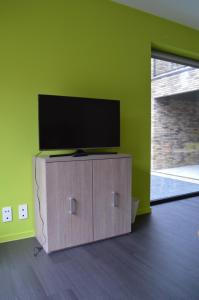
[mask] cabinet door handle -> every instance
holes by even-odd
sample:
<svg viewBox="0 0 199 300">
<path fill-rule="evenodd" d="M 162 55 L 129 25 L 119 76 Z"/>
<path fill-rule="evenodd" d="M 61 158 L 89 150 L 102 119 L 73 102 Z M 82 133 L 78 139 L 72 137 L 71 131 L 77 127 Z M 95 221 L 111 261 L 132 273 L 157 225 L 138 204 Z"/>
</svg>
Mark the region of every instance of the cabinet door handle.
<svg viewBox="0 0 199 300">
<path fill-rule="evenodd" d="M 112 206 L 115 207 L 119 207 L 119 193 L 117 192 L 112 192 Z"/>
<path fill-rule="evenodd" d="M 69 210 L 69 214 L 74 214 L 72 215 L 76 214 L 77 210 L 77 200 L 74 198 L 70 197 L 69 200 L 69 206 L 70 206 Z"/>
</svg>

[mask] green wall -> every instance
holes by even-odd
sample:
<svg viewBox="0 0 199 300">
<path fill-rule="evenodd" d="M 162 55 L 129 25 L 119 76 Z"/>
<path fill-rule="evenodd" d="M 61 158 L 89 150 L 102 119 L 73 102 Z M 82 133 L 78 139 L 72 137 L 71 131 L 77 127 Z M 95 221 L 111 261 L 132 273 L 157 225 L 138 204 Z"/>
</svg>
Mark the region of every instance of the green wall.
<svg viewBox="0 0 199 300">
<path fill-rule="evenodd" d="M 199 57 L 199 32 L 129 8 L 112 2 L 108 0 L 18 0 L 1 0 L 0 5 L 0 138 L 1 142 L 0 153 L 0 207 L 11 205 L 14 213 L 14 222 L 6 223 L 0 222 L 0 242 L 34 235 L 34 218 L 32 184 L 32 158 L 38 151 L 37 98 L 38 93 L 119 99 L 121 100 L 121 151 L 133 154 L 133 196 L 141 200 L 140 213 L 150 212 L 149 202 L 150 160 L 150 57 L 151 45 L 177 53 L 197 58 Z M 17 220 L 17 206 L 21 203 L 28 203 L 30 219 L 21 221 Z"/>
</svg>

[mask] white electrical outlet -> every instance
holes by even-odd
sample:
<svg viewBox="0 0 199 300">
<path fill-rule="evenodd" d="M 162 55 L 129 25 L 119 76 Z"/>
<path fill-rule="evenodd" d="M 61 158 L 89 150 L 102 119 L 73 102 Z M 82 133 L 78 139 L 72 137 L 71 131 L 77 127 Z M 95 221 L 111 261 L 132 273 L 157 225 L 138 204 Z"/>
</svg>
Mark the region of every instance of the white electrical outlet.
<svg viewBox="0 0 199 300">
<path fill-rule="evenodd" d="M 28 209 L 27 204 L 21 204 L 23 205 L 19 205 L 18 210 L 19 215 L 19 219 L 27 219 L 28 217 Z"/>
<path fill-rule="evenodd" d="M 10 207 L 3 207 L 2 210 L 2 221 L 5 222 L 11 222 L 12 220 L 12 208 Z"/>
</svg>

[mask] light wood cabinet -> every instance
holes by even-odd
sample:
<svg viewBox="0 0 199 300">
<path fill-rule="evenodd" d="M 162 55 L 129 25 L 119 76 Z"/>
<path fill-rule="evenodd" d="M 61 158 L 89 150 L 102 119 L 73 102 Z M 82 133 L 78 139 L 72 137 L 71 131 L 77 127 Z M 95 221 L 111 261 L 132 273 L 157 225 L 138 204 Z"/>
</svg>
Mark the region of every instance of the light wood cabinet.
<svg viewBox="0 0 199 300">
<path fill-rule="evenodd" d="M 93 240 L 92 220 L 92 187 L 90 183 L 92 182 L 92 161 L 71 161 L 73 162 L 53 163 L 48 163 L 46 167 L 47 203 L 47 215 L 49 220 L 48 225 L 48 232 L 49 240 L 48 251 L 58 250 L 58 249 L 77 245 L 90 242 Z"/>
<path fill-rule="evenodd" d="M 131 179 L 130 181 L 131 167 L 130 158 L 122 158 L 118 159 L 98 160 L 93 161 L 93 209 L 94 231 L 94 240 L 104 239 L 110 237 L 120 235 L 131 231 Z"/>
<path fill-rule="evenodd" d="M 128 155 L 110 155 L 95 155 L 75 158 L 73 157 L 38 157 L 34 159 L 35 169 L 34 183 L 35 191 L 36 236 L 39 241 L 47 253 L 61 249 L 95 241 L 131 232 L 131 157 Z"/>
</svg>

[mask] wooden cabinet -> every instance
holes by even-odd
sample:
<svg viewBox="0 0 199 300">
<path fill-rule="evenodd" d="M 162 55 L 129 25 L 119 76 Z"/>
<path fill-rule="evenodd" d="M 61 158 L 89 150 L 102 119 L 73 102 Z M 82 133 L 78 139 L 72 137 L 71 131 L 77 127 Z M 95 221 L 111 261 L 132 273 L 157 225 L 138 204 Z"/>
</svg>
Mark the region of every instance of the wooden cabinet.
<svg viewBox="0 0 199 300">
<path fill-rule="evenodd" d="M 94 231 L 94 240 L 104 239 L 110 237 L 120 235 L 131 231 L 131 179 L 130 181 L 131 167 L 130 158 L 122 158 L 118 159 L 98 160 L 93 161 L 93 209 Z"/>
<path fill-rule="evenodd" d="M 77 245 L 90 242 L 93 240 L 92 220 L 92 185 L 90 184 L 92 181 L 92 161 L 71 161 L 73 162 L 53 163 L 48 163 L 46 167 L 47 204 L 48 228 L 49 243 L 48 247 L 48 251 L 58 250 L 58 249 Z"/>
<path fill-rule="evenodd" d="M 47 253 L 61 249 L 127 233 L 131 231 L 131 159 L 129 155 L 98 155 L 74 158 L 75 157 L 40 157 L 35 159 L 35 203 L 36 225 L 36 234 L 37 238 Z"/>
</svg>

